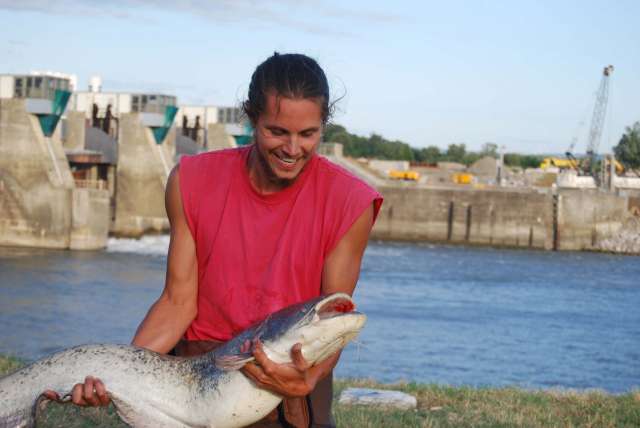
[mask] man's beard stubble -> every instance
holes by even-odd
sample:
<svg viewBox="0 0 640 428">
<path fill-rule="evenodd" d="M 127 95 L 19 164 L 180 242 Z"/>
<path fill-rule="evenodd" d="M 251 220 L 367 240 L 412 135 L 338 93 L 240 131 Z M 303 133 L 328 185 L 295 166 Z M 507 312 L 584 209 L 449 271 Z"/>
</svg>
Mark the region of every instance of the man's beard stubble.
<svg viewBox="0 0 640 428">
<path fill-rule="evenodd" d="M 285 188 L 291 185 L 295 182 L 296 177 L 292 179 L 282 178 L 278 177 L 265 157 L 260 149 L 258 148 L 257 143 L 254 142 L 254 147 L 258 162 L 265 176 L 270 183 L 277 186 L 281 188 Z"/>
</svg>

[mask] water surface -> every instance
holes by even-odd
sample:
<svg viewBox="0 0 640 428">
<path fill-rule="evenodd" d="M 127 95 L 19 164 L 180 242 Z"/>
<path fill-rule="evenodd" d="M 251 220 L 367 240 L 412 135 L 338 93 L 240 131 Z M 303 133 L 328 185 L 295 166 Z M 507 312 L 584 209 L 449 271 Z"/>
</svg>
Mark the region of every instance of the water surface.
<svg viewBox="0 0 640 428">
<path fill-rule="evenodd" d="M 406 244 L 371 243 L 365 255 L 361 276 L 355 296 L 359 308 L 370 318 L 357 344 L 347 347 L 337 369 L 337 377 L 369 377 L 386 383 L 401 380 L 459 385 L 520 386 L 531 388 L 599 388 L 619 393 L 640 387 L 640 258 L 588 253 L 562 253 Z M 128 343 L 148 308 L 162 290 L 166 260 L 167 237 L 147 237 L 141 240 L 111 240 L 108 251 L 79 252 L 0 248 L 0 352 L 34 360 L 53 351 L 78 344 L 103 342 Z"/>
</svg>

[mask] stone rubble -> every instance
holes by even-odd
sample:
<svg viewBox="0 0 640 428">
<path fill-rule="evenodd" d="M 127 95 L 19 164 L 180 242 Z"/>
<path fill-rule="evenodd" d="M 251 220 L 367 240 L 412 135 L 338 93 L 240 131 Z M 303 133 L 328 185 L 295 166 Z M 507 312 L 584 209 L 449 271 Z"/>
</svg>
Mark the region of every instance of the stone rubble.
<svg viewBox="0 0 640 428">
<path fill-rule="evenodd" d="M 597 244 L 598 248 L 603 251 L 626 254 L 636 254 L 640 255 L 640 217 L 635 217 L 626 221 L 620 231 L 611 237 L 608 238 L 601 241 Z"/>
<path fill-rule="evenodd" d="M 403 410 L 414 410 L 417 406 L 417 399 L 413 396 L 400 391 L 372 389 L 368 388 L 348 388 L 341 393 L 339 400 L 339 404 L 350 405 L 367 405 L 388 408 L 393 408 Z"/>
</svg>

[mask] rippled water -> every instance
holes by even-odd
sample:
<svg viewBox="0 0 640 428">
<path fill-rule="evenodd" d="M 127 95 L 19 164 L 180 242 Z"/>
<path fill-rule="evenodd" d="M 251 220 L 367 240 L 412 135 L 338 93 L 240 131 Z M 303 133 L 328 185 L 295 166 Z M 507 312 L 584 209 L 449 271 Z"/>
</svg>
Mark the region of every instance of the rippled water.
<svg viewBox="0 0 640 428">
<path fill-rule="evenodd" d="M 400 380 L 454 384 L 533 387 L 600 388 L 617 393 L 640 387 L 640 258 L 586 253 L 560 253 L 403 244 L 372 243 L 367 250 L 355 298 L 360 310 L 370 317 L 357 345 L 351 345 L 344 351 L 336 376 L 370 377 L 387 383 Z M 139 240 L 110 240 L 108 252 L 73 252 L 0 248 L 0 351 L 32 360 L 58 349 L 89 342 L 128 342 L 150 305 L 160 293 L 164 279 L 168 238 L 161 236 Z"/>
</svg>

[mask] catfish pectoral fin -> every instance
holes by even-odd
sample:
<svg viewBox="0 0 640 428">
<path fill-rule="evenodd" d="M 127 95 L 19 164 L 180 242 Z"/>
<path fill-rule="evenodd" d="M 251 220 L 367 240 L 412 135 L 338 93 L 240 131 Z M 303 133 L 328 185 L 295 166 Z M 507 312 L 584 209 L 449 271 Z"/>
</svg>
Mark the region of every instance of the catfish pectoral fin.
<svg viewBox="0 0 640 428">
<path fill-rule="evenodd" d="M 216 356 L 215 361 L 215 366 L 221 370 L 230 371 L 238 370 L 242 367 L 247 363 L 252 361 L 255 359 L 252 354 L 244 353 L 246 354 L 226 355 L 220 356 Z"/>
</svg>

